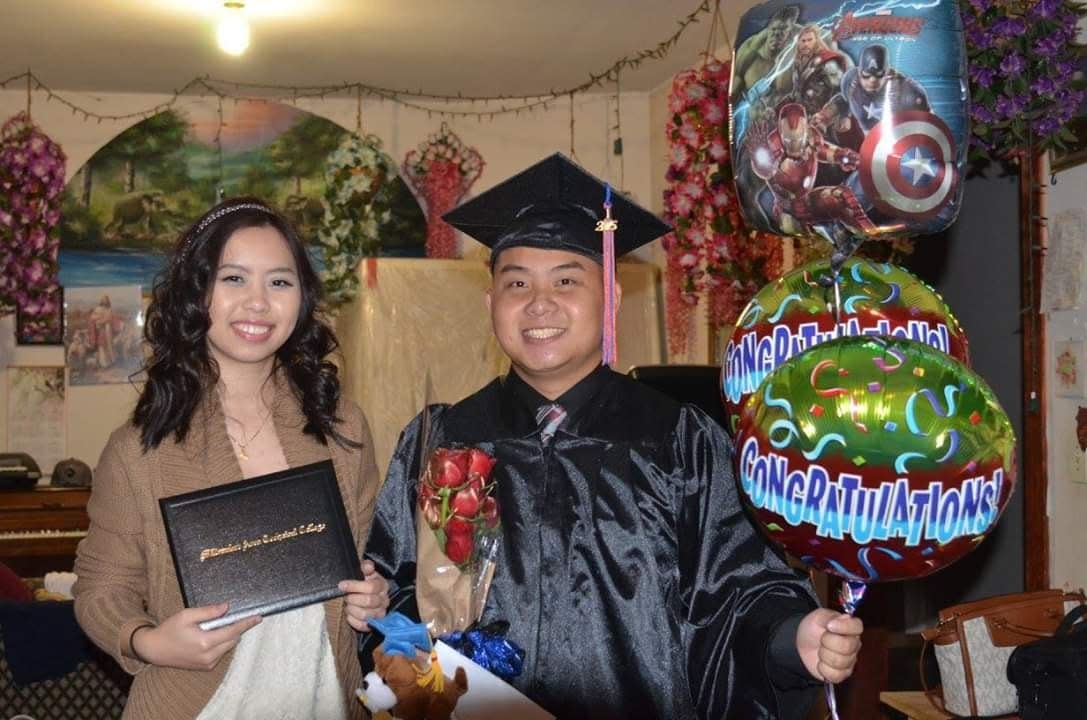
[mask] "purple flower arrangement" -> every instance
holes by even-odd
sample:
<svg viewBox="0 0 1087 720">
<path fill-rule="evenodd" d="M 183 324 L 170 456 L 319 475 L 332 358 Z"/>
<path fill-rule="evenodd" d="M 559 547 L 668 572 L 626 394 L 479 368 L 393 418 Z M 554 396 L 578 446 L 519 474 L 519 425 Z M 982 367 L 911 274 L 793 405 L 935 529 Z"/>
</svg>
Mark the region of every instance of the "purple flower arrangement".
<svg viewBox="0 0 1087 720">
<path fill-rule="evenodd" d="M 1083 3 L 1066 0 L 968 0 L 961 4 L 969 61 L 969 76 L 971 91 L 972 157 L 1003 160 L 1017 157 L 1033 146 L 1043 150 L 1077 140 L 1067 126 L 1086 97 L 1083 79 L 1075 74 L 1082 47 L 1077 42 L 1077 23 L 1085 12 Z"/>
<path fill-rule="evenodd" d="M 25 113 L 19 113 L 0 127 L 0 314 L 18 308 L 20 314 L 19 339 L 25 342 L 60 342 L 62 322 L 61 292 L 57 277 L 59 241 L 56 229 L 60 216 L 61 195 L 65 185 L 65 156 L 61 148 L 40 130 Z"/>
</svg>

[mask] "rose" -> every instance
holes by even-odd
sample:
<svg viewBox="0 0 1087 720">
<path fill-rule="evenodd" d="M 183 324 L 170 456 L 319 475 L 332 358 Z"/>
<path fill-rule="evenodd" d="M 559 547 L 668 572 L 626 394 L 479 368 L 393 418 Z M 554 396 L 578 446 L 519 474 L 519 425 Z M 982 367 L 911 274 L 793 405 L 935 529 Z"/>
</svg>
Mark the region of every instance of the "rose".
<svg viewBox="0 0 1087 720">
<path fill-rule="evenodd" d="M 441 502 L 439 498 L 432 496 L 420 500 L 420 507 L 424 514 L 424 518 L 431 529 L 438 530 L 441 526 Z"/>
<path fill-rule="evenodd" d="M 483 499 L 482 510 L 482 516 L 486 527 L 491 530 L 497 527 L 499 519 L 498 514 L 498 505 L 496 499 L 492 497 L 487 497 Z"/>
<path fill-rule="evenodd" d="M 483 535 L 492 535 L 499 524 L 499 510 L 497 500 L 490 496 L 495 486 L 490 477 L 496 462 L 489 454 L 477 448 L 437 448 L 431 454 L 418 487 L 417 508 L 420 516 L 434 532 L 441 552 L 464 571 L 479 543 L 484 542 Z"/>
<path fill-rule="evenodd" d="M 479 476 L 484 482 L 489 479 L 492 470 L 497 460 L 481 450 L 474 448 L 468 452 L 468 474 L 472 476 Z"/>
<path fill-rule="evenodd" d="M 469 533 L 448 534 L 444 551 L 447 557 L 453 562 L 458 565 L 462 565 L 468 562 L 472 554 L 474 547 L 474 537 Z"/>
<path fill-rule="evenodd" d="M 463 450 L 454 450 L 439 448 L 434 452 L 430 465 L 430 482 L 437 487 L 457 488 L 464 484 L 468 473 L 468 452 Z"/>
<path fill-rule="evenodd" d="M 475 517 L 479 511 L 481 506 L 481 500 L 479 491 L 472 487 L 468 487 L 457 492 L 453 497 L 451 501 L 451 507 L 454 513 L 461 517 L 471 519 Z"/>
</svg>

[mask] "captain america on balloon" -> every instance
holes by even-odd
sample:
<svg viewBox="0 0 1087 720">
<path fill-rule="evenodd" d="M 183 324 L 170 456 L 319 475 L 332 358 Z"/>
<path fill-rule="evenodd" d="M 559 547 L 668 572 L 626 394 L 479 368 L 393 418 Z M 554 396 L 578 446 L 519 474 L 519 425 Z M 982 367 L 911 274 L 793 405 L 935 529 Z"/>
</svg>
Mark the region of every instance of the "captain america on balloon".
<svg viewBox="0 0 1087 720">
<path fill-rule="evenodd" d="M 862 49 L 857 65 L 845 72 L 841 84 L 841 93 L 848 100 L 851 112 L 865 132 L 881 121 L 884 113 L 898 113 L 909 110 L 930 110 L 927 94 L 921 85 L 895 68 L 889 67 L 887 47 L 881 44 L 871 44 Z"/>
</svg>

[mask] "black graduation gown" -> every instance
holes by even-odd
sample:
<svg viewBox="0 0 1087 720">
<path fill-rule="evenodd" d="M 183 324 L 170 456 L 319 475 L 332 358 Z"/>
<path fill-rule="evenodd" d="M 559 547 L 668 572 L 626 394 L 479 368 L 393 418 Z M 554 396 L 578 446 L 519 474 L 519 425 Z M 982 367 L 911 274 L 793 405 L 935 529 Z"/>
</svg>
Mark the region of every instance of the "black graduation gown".
<svg viewBox="0 0 1087 720">
<path fill-rule="evenodd" d="M 798 679 L 799 660 L 792 637 L 770 645 L 776 629 L 785 621 L 795 634 L 796 619 L 816 606 L 808 583 L 787 567 L 756 532 L 741 508 L 732 472 L 730 442 L 719 425 L 693 406 L 682 406 L 638 382 L 601 366 L 558 401 L 576 406 L 548 446 L 542 445 L 528 397 L 544 399 L 512 372 L 453 406 L 432 405 L 429 446 L 473 445 L 493 454 L 503 535 L 499 559 L 482 621 L 508 620 L 510 638 L 526 651 L 524 669 L 513 685 L 559 718 L 737 718 L 803 718 L 814 695 L 811 683 Z M 403 431 L 379 497 L 366 553 L 392 585 L 392 605 L 409 610 L 416 569 L 414 526 L 415 486 L 419 473 L 421 415 Z"/>
</svg>

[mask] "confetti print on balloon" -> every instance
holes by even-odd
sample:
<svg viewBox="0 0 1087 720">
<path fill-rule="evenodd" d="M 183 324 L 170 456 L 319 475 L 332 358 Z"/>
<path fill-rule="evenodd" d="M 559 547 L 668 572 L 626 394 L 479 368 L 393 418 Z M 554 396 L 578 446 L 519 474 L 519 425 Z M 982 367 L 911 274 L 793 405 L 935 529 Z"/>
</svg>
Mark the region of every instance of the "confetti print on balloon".
<svg viewBox="0 0 1087 720">
<path fill-rule="evenodd" d="M 899 284 L 895 283 L 888 283 L 891 291 L 887 298 L 881 301 L 882 304 L 888 304 L 897 302 L 901 294 L 901 288 Z"/>
<path fill-rule="evenodd" d="M 866 546 L 858 549 L 858 561 L 868 575 L 867 581 L 871 582 L 879 579 L 879 574 L 868 559 L 869 552 L 872 550 L 880 551 L 895 561 L 901 561 L 903 557 L 901 554 L 889 548 L 878 546 Z"/>
<path fill-rule="evenodd" d="M 938 463 L 944 463 L 953 457 L 959 448 L 960 438 L 958 431 L 954 429 L 948 430 L 948 448 L 944 455 L 937 460 Z"/>
<path fill-rule="evenodd" d="M 855 314 L 856 310 L 855 303 L 862 301 L 869 301 L 872 299 L 864 295 L 854 295 L 847 298 L 843 303 L 843 308 L 847 314 Z"/>
<path fill-rule="evenodd" d="M 768 382 L 764 394 L 764 404 L 768 407 L 780 407 L 790 419 L 794 417 L 793 409 L 790 402 L 784 398 L 773 398 L 771 394 L 773 382 Z"/>
<path fill-rule="evenodd" d="M 956 411 L 956 403 L 955 394 L 962 392 L 958 386 L 948 385 L 943 389 L 947 406 L 946 410 L 940 403 L 938 398 L 931 389 L 926 388 L 912 394 L 907 401 L 905 411 L 908 427 L 913 434 L 926 437 L 928 433 L 921 431 L 916 419 L 916 401 L 919 396 L 924 396 L 928 401 L 934 412 L 941 418 L 948 418 L 954 415 Z"/>
<path fill-rule="evenodd" d="M 895 468 L 896 472 L 902 474 L 908 472 L 906 465 L 909 461 L 917 459 L 922 459 L 926 457 L 924 454 L 916 452 L 905 452 L 897 455 L 895 462 Z"/>
<path fill-rule="evenodd" d="M 905 360 L 904 354 L 899 350 L 895 348 L 891 348 L 886 353 L 896 360 L 897 364 L 892 365 L 886 362 L 885 358 L 881 357 L 873 358 L 873 364 L 880 370 L 885 373 L 891 373 L 901 368 Z"/>
<path fill-rule="evenodd" d="M 741 324 L 745 330 L 754 326 L 759 318 L 763 314 L 764 310 L 757 300 L 754 300 L 751 304 L 745 314 Z"/>
<path fill-rule="evenodd" d="M 768 321 L 772 323 L 777 323 L 781 318 L 789 305 L 802 299 L 800 295 L 795 293 L 791 293 L 782 299 L 781 303 L 773 315 L 768 318 Z"/>
<path fill-rule="evenodd" d="M 804 451 L 802 454 L 807 460 L 812 461 L 820 457 L 828 444 L 835 443 L 841 444 L 844 448 L 847 444 L 845 439 L 841 434 L 835 433 L 829 433 L 821 437 L 814 448 L 810 451 Z"/>
<path fill-rule="evenodd" d="M 846 389 L 838 387 L 832 388 L 819 388 L 817 384 L 819 374 L 824 370 L 828 368 L 835 368 L 835 363 L 831 360 L 827 359 L 821 361 L 814 366 L 810 375 L 810 382 L 811 386 L 820 397 L 836 397 L 847 393 Z"/>
<path fill-rule="evenodd" d="M 859 284 L 866 284 L 867 282 L 861 274 L 861 270 L 863 266 L 861 263 L 856 263 L 851 269 L 851 274 L 855 282 Z"/>
<path fill-rule="evenodd" d="M 780 419 L 773 422 L 769 428 L 768 435 L 771 445 L 776 449 L 782 449 L 789 446 L 794 438 L 799 437 L 799 432 L 792 420 Z M 779 435 L 775 438 L 775 434 L 784 429 L 787 434 L 783 437 Z"/>
</svg>

